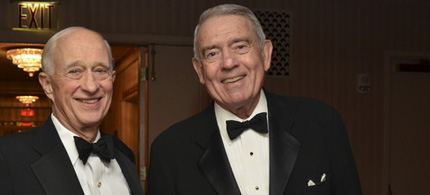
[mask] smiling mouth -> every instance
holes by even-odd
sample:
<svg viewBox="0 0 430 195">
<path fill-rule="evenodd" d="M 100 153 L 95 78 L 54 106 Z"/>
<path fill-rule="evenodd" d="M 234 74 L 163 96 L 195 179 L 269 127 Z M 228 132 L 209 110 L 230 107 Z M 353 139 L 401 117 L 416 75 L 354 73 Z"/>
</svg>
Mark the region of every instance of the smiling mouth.
<svg viewBox="0 0 430 195">
<path fill-rule="evenodd" d="M 79 102 L 91 104 L 98 102 L 101 98 L 96 98 L 98 99 L 77 99 Z"/>
<path fill-rule="evenodd" d="M 242 75 L 244 76 L 240 76 L 226 79 L 222 80 L 222 84 L 223 82 L 224 84 L 236 82 L 244 78 L 246 76 Z"/>
</svg>

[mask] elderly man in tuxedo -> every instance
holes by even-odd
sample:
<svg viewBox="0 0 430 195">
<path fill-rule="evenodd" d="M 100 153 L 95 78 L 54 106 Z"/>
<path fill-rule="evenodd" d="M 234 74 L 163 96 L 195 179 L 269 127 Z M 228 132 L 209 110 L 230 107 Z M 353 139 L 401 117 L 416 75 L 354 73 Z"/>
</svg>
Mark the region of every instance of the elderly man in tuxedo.
<svg viewBox="0 0 430 195">
<path fill-rule="evenodd" d="M 361 187 L 347 135 L 339 115 L 334 109 L 319 101 L 307 98 L 285 97 L 272 94 L 262 89 L 265 73 L 270 68 L 272 48 L 271 41 L 266 39 L 258 20 L 248 8 L 239 5 L 225 4 L 206 10 L 201 16 L 195 31 L 193 65 L 200 82 L 204 85 L 214 101 L 206 110 L 167 129 L 152 143 L 149 172 L 149 194 L 154 195 L 239 195 L 282 195 L 316 194 L 323 195 L 361 195 Z"/>
<path fill-rule="evenodd" d="M 123 195 L 127 194 L 140 195 L 144 194 L 136 169 L 133 152 L 117 138 L 104 134 L 100 131 L 99 126 L 109 109 L 112 97 L 115 74 L 110 46 L 101 35 L 91 30 L 81 27 L 70 27 L 55 34 L 46 44 L 42 57 L 43 72 L 39 73 L 39 81 L 45 93 L 52 103 L 52 113 L 42 126 L 34 129 L 0 138 L 0 194 L 5 195 L 93 195 L 97 194 L 110 195 Z"/>
</svg>

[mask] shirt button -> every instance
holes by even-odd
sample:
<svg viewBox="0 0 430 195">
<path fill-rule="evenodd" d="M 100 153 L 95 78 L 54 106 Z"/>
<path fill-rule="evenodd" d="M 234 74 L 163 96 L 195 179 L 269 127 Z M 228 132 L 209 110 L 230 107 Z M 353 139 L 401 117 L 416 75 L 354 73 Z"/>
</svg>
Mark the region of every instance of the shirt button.
<svg viewBox="0 0 430 195">
<path fill-rule="evenodd" d="M 249 156 L 253 156 L 253 152 L 248 153 L 251 155 Z"/>
<path fill-rule="evenodd" d="M 255 190 L 259 190 L 259 186 L 255 186 Z"/>
</svg>

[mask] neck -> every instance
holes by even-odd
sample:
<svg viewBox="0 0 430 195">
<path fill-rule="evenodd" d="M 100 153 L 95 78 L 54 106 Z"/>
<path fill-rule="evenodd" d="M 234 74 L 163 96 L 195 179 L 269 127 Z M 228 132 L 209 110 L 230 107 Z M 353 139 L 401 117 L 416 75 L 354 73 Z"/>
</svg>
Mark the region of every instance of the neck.
<svg viewBox="0 0 430 195">
<path fill-rule="evenodd" d="M 253 100 L 250 100 L 243 105 L 219 105 L 222 107 L 226 110 L 232 113 L 238 117 L 242 119 L 246 119 L 249 118 L 259 103 L 260 95 L 256 96 Z"/>
<path fill-rule="evenodd" d="M 66 119 L 60 115 L 56 114 L 55 109 L 53 113 L 55 117 L 67 130 L 68 130 L 72 132 L 82 138 L 91 143 L 95 140 L 98 133 L 99 128 L 98 127 L 100 123 L 100 122 L 96 124 L 86 125 L 79 123 L 74 123 L 71 121 Z"/>
<path fill-rule="evenodd" d="M 93 129 L 81 130 L 77 130 L 71 129 L 69 130 L 76 134 L 80 137 L 86 140 L 86 141 L 91 143 L 94 142 L 98 133 L 98 129 L 96 128 L 97 129 L 91 128 Z"/>
<path fill-rule="evenodd" d="M 238 117 L 242 119 L 246 119 L 250 117 L 255 108 L 255 106 L 251 108 L 248 108 L 242 107 L 235 109 L 225 109 L 229 111 Z"/>
</svg>

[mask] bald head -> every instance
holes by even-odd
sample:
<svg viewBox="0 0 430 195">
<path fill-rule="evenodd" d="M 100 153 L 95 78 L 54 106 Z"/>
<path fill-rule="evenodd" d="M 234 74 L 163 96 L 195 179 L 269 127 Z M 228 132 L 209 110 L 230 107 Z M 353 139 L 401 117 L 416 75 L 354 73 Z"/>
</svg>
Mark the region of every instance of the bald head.
<svg viewBox="0 0 430 195">
<path fill-rule="evenodd" d="M 107 41 L 103 39 L 103 38 L 100 34 L 96 32 L 83 27 L 70 27 L 60 31 L 50 38 L 46 44 L 42 56 L 42 70 L 49 75 L 52 75 L 54 72 L 56 58 L 58 49 L 62 47 L 62 45 L 69 44 L 80 39 L 87 37 L 91 43 L 95 43 L 100 41 L 104 42 L 104 46 L 106 47 L 107 55 L 109 56 L 110 66 L 113 70 L 113 60 L 110 47 Z M 69 42 L 65 41 L 69 40 Z"/>
</svg>

